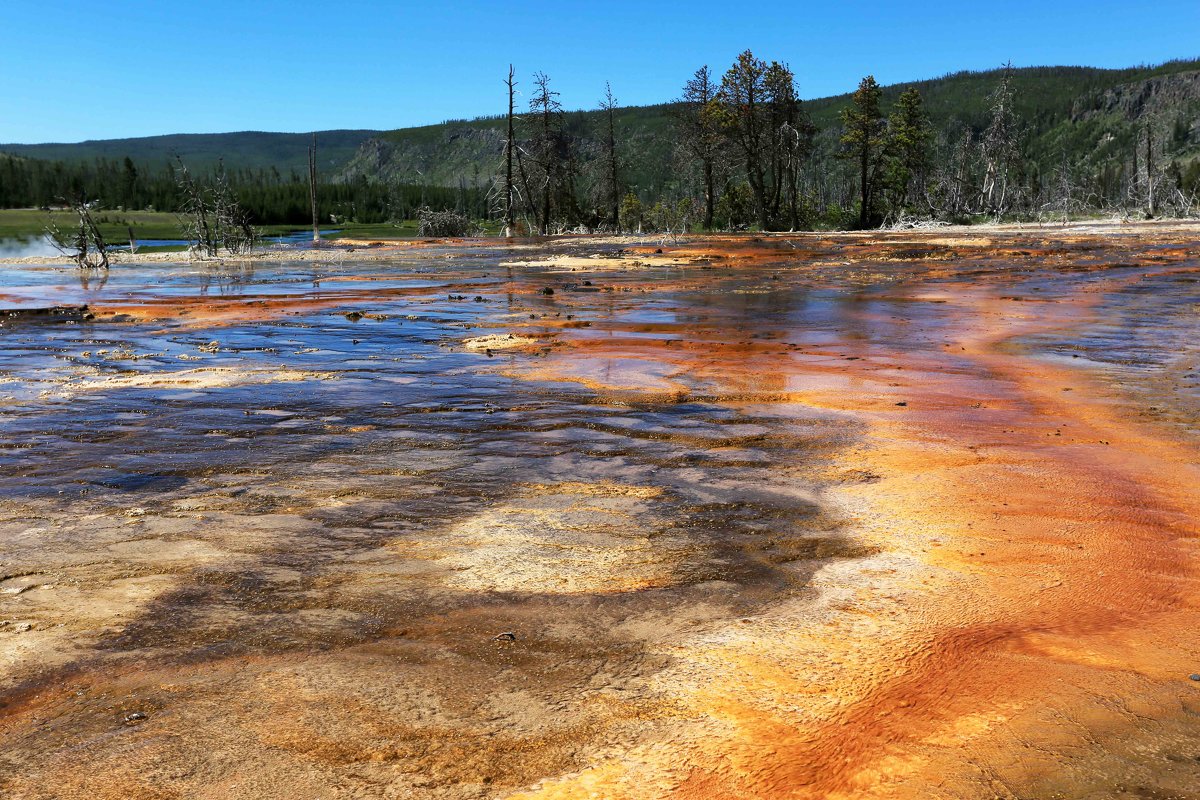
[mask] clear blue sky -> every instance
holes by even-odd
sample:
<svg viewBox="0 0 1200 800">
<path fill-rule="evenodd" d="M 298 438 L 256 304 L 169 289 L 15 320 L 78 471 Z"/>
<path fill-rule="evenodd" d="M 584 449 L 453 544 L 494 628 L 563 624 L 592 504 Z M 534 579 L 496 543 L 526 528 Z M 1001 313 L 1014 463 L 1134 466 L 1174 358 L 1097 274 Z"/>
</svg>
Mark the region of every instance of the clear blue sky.
<svg viewBox="0 0 1200 800">
<path fill-rule="evenodd" d="M 1113 67 L 1200 56 L 1200 0 L 1159 0 L 1145 4 L 1099 0 L 1014 0 L 985 4 L 946 0 L 904 3 L 695 0 L 686 4 L 600 0 L 578 3 L 515 0 L 508 15 L 502 3 L 272 0 L 0 0 L 0 142 L 71 141 L 168 133 L 243 130 L 303 131 L 334 128 L 392 128 L 502 111 L 502 78 L 511 60 L 526 88 L 533 70 L 547 71 L 569 108 L 594 107 L 608 79 L 621 103 L 644 104 L 672 99 L 691 72 L 704 62 L 721 71 L 747 46 L 764 59 L 790 62 L 805 98 L 848 92 L 869 71 L 883 84 L 925 78 L 956 70 L 993 68 L 1010 59 L 1017 65 L 1078 64 Z"/>
</svg>

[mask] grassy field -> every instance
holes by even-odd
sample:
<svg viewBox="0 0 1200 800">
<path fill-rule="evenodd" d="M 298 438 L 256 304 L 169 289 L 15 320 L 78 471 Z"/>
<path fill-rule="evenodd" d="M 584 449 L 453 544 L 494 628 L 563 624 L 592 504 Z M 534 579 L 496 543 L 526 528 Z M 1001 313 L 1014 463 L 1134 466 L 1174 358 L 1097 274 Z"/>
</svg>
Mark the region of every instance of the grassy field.
<svg viewBox="0 0 1200 800">
<path fill-rule="evenodd" d="M 112 244 L 124 244 L 128 242 L 130 229 L 137 239 L 176 239 L 182 237 L 177 214 L 166 212 L 129 211 L 101 211 L 94 217 L 105 240 Z M 41 236 L 50 222 L 55 222 L 64 233 L 70 230 L 77 220 L 69 211 L 55 211 L 47 212 L 34 209 L 1 209 L 0 214 L 0 238 L 28 239 Z M 283 233 L 295 228 L 291 226 L 266 226 L 263 233 Z"/>
<path fill-rule="evenodd" d="M 101 211 L 95 217 L 102 234 L 110 244 L 128 244 L 130 228 L 138 240 L 182 238 L 177 214 L 167 212 L 124 211 Z M 0 239 L 12 238 L 27 239 L 42 236 L 49 221 L 53 221 L 66 233 L 76 221 L 72 213 L 64 211 L 45 212 L 33 209 L 0 209 Z M 417 221 L 409 220 L 398 225 L 389 223 L 375 224 L 346 223 L 338 226 L 338 233 L 328 234 L 327 238 L 409 238 L 417 236 Z M 294 225 L 264 225 L 258 227 L 264 235 L 276 235 L 304 229 Z"/>
<path fill-rule="evenodd" d="M 176 216 L 170 213 L 150 212 L 101 212 L 97 219 L 102 233 L 106 239 L 116 243 L 128 242 L 128 230 L 131 226 L 138 238 L 177 238 L 179 234 Z M 53 221 L 65 231 L 75 223 L 75 217 L 69 212 L 48 212 L 32 209 L 0 209 L 0 238 L 32 238 L 42 235 L 48 223 Z"/>
</svg>

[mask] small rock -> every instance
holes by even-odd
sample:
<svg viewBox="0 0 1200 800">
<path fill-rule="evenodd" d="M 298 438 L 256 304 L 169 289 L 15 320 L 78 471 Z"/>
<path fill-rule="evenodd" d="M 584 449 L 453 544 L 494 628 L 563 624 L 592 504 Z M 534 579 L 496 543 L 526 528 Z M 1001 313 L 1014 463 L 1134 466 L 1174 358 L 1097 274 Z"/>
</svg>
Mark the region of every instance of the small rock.
<svg viewBox="0 0 1200 800">
<path fill-rule="evenodd" d="M 33 624 L 26 622 L 22 622 L 14 626 L 14 631 L 18 633 L 28 632 L 33 628 Z"/>
<path fill-rule="evenodd" d="M 1200 673 L 1194 673 L 1190 675 L 1189 674 L 1189 679 L 1193 681 L 1200 682 Z"/>
<path fill-rule="evenodd" d="M 907 402 L 903 401 L 900 401 L 895 404 L 896 406 L 905 407 L 907 406 Z"/>
<path fill-rule="evenodd" d="M 348 320 L 353 322 L 357 322 L 363 318 L 363 314 L 357 311 L 352 311 L 350 312 L 346 312 L 343 316 Z"/>
<path fill-rule="evenodd" d="M 124 716 L 124 722 L 127 724 L 135 724 L 147 719 L 147 715 L 141 712 L 133 712 Z"/>
<path fill-rule="evenodd" d="M 516 641 L 517 638 L 514 632 L 503 632 L 493 637 L 493 641 L 506 641 L 511 642 Z"/>
<path fill-rule="evenodd" d="M 546 295 L 554 295 L 554 290 L 550 287 L 545 287 L 541 290 L 541 294 Z"/>
</svg>

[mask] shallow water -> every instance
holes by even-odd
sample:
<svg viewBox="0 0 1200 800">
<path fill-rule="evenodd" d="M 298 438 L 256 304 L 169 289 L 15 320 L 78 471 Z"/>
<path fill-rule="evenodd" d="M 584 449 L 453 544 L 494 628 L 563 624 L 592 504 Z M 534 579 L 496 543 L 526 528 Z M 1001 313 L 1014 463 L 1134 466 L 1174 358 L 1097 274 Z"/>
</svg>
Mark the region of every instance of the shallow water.
<svg viewBox="0 0 1200 800">
<path fill-rule="evenodd" d="M 1183 253 L 1153 272 L 1155 249 L 1139 241 L 1118 242 L 1107 251 L 1021 240 L 998 252 L 901 242 L 874 250 L 861 239 L 806 239 L 751 248 L 721 243 L 682 265 L 619 260 L 616 245 L 570 245 L 571 255 L 601 256 L 588 268 L 555 264 L 559 249 L 432 245 L 369 259 L 341 252 L 321 261 L 117 265 L 105 276 L 56 265 L 0 267 L 0 308 L 87 304 L 97 316 L 87 323 L 10 323 L 0 328 L 0 605 L 4 702 L 13 714 L 0 766 L 0 785 L 30 798 L 119 787 L 167 786 L 188 795 L 214 757 L 238 762 L 236 796 L 336 795 L 334 783 L 430 796 L 495 796 L 592 764 L 594 748 L 629 748 L 660 741 L 662 732 L 644 722 L 662 699 L 650 686 L 682 641 L 811 597 L 813 574 L 834 563 L 872 562 L 880 547 L 862 540 L 829 492 L 879 479 L 846 457 L 868 443 L 865 419 L 808 401 L 810 393 L 860 394 L 891 414 L 906 413 L 915 380 L 941 375 L 958 393 L 989 379 L 967 352 L 977 328 L 1023 314 L 1006 347 L 1065 362 L 1111 387 L 1113 402 L 1140 409 L 1169 407 L 1172 423 L 1197 430 L 1194 317 L 1200 295 L 1196 260 Z"/>
</svg>

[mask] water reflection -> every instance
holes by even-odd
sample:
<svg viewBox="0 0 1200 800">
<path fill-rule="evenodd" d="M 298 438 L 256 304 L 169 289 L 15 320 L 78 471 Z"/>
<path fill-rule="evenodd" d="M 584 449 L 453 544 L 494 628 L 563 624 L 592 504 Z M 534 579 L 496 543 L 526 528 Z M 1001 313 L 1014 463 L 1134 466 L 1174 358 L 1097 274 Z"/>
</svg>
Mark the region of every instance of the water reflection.
<svg viewBox="0 0 1200 800">
<path fill-rule="evenodd" d="M 203 264 L 199 293 L 206 296 L 210 294 L 210 289 L 215 288 L 218 295 L 231 295 L 244 293 L 246 287 L 254 282 L 255 269 L 253 263 L 248 261 L 209 263 Z"/>
<path fill-rule="evenodd" d="M 85 292 L 90 292 L 102 290 L 107 285 L 110 273 L 110 269 L 88 268 L 79 268 L 77 271 L 81 289 Z"/>
</svg>

